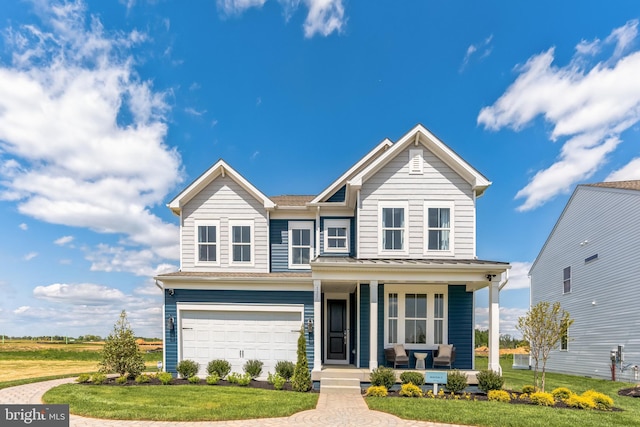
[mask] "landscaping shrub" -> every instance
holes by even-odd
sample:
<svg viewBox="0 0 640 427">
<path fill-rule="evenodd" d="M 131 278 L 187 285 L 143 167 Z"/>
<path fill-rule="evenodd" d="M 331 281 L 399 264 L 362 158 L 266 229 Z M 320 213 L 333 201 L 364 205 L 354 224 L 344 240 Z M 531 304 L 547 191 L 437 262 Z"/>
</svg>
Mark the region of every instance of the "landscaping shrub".
<svg viewBox="0 0 640 427">
<path fill-rule="evenodd" d="M 509 403 L 511 401 L 511 397 L 507 391 L 503 390 L 490 390 L 487 395 L 489 401 L 496 401 L 505 403 Z"/>
<path fill-rule="evenodd" d="M 217 359 L 209 362 L 207 368 L 207 373 L 210 375 L 214 374 L 214 373 L 218 375 L 219 379 L 224 379 L 228 375 L 231 370 L 231 366 L 229 362 L 223 359 Z"/>
<path fill-rule="evenodd" d="M 383 386 L 389 389 L 394 385 L 396 381 L 396 377 L 393 369 L 381 366 L 377 368 L 372 371 L 370 375 L 370 379 L 371 385 L 376 386 Z"/>
<path fill-rule="evenodd" d="M 172 374 L 168 372 L 159 372 L 157 376 L 158 380 L 164 385 L 168 385 L 172 383 L 173 378 Z"/>
<path fill-rule="evenodd" d="M 422 391 L 419 386 L 416 385 L 411 383 L 407 383 L 402 385 L 399 394 L 400 396 L 409 397 L 422 397 Z"/>
<path fill-rule="evenodd" d="M 304 332 L 304 328 L 301 328 L 298 341 L 297 354 L 297 361 L 291 381 L 293 390 L 300 392 L 307 392 L 311 387 L 311 377 L 308 365 L 308 362 L 306 354 L 306 341 Z"/>
<path fill-rule="evenodd" d="M 287 381 L 289 381 L 293 375 L 295 368 L 295 364 L 290 361 L 278 361 L 275 366 L 275 370 L 277 374 L 278 374 L 282 377 Z"/>
<path fill-rule="evenodd" d="M 105 383 L 107 378 L 105 374 L 101 373 L 94 373 L 91 377 L 91 383 L 94 384 L 99 385 Z"/>
<path fill-rule="evenodd" d="M 477 374 L 478 386 L 479 389 L 486 393 L 492 390 L 499 390 L 503 388 L 504 382 L 504 378 L 499 374 L 491 370 L 482 370 Z"/>
<path fill-rule="evenodd" d="M 276 372 L 277 373 L 273 374 L 269 372 L 268 375 L 267 381 L 268 383 L 273 385 L 275 390 L 282 390 L 286 381 L 286 379 Z"/>
<path fill-rule="evenodd" d="M 568 398 L 573 394 L 568 388 L 564 387 L 559 387 L 551 391 L 551 393 L 556 401 L 564 401 Z"/>
<path fill-rule="evenodd" d="M 584 397 L 590 398 L 593 402 L 596 408 L 600 410 L 611 410 L 613 407 L 613 399 L 606 395 L 602 393 L 598 392 L 594 390 L 588 390 L 581 395 Z"/>
<path fill-rule="evenodd" d="M 541 392 L 537 392 L 531 393 L 530 397 L 530 401 L 535 404 L 541 406 L 552 406 L 556 403 L 553 396 L 551 393 Z"/>
<path fill-rule="evenodd" d="M 194 384 L 199 384 L 200 380 L 199 376 L 193 375 L 189 377 L 188 378 L 189 383 Z"/>
<path fill-rule="evenodd" d="M 80 374 L 76 380 L 77 383 L 88 383 L 90 380 L 92 375 L 84 373 L 86 374 Z"/>
<path fill-rule="evenodd" d="M 445 388 L 450 392 L 455 393 L 459 393 L 463 391 L 468 385 L 466 374 L 457 370 L 453 370 L 448 373 L 447 378 L 447 382 Z"/>
<path fill-rule="evenodd" d="M 120 315 L 119 319 L 114 326 L 113 332 L 107 337 L 101 354 L 102 358 L 100 365 L 100 372 L 104 373 L 115 372 L 121 376 L 126 375 L 127 377 L 134 378 L 145 370 L 145 365 L 143 357 L 139 350 L 134 334 L 127 319 L 124 309 Z"/>
<path fill-rule="evenodd" d="M 388 395 L 388 391 L 386 387 L 384 386 L 372 386 L 368 387 L 365 395 L 367 396 L 380 397 L 385 397 Z"/>
<path fill-rule="evenodd" d="M 197 374 L 199 368 L 199 364 L 192 360 L 187 359 L 180 361 L 176 367 L 176 370 L 181 377 L 187 379 Z"/>
<path fill-rule="evenodd" d="M 243 375 L 238 375 L 237 384 L 241 386 L 248 386 L 250 383 L 252 379 L 250 374 L 246 373 Z"/>
<path fill-rule="evenodd" d="M 250 375 L 251 378 L 254 379 L 259 376 L 262 372 L 263 362 L 260 361 L 255 359 L 251 359 L 253 360 L 248 360 L 244 365 L 243 369 L 246 374 Z"/>
<path fill-rule="evenodd" d="M 410 383 L 419 386 L 423 385 L 425 380 L 423 373 L 410 371 L 405 371 L 400 375 L 400 379 L 402 384 L 406 384 Z"/>
<path fill-rule="evenodd" d="M 535 386 L 531 385 L 524 385 L 522 389 L 522 393 L 526 394 L 530 394 L 536 391 L 536 390 Z"/>
<path fill-rule="evenodd" d="M 236 372 L 231 372 L 227 377 L 227 381 L 232 384 L 238 384 L 241 376 L 242 375 Z"/>
<path fill-rule="evenodd" d="M 128 379 L 126 375 L 124 375 L 116 378 L 115 381 L 118 384 L 124 384 L 126 383 Z"/>
<path fill-rule="evenodd" d="M 575 394 L 572 394 L 565 402 L 567 406 L 575 408 L 584 409 L 595 409 L 596 405 L 593 400 L 589 397 Z"/>
<path fill-rule="evenodd" d="M 213 373 L 206 377 L 206 383 L 209 385 L 215 385 L 219 383 L 220 378 L 216 372 Z"/>
<path fill-rule="evenodd" d="M 139 374 L 135 379 L 136 383 L 141 384 L 150 382 L 151 378 L 149 375 L 143 374 Z"/>
</svg>

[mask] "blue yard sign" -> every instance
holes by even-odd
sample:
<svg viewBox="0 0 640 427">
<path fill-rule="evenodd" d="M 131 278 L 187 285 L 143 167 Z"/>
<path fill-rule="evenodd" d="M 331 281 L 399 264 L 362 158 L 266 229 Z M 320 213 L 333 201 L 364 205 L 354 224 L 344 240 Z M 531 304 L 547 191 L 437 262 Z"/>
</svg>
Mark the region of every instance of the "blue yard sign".
<svg viewBox="0 0 640 427">
<path fill-rule="evenodd" d="M 433 384 L 433 393 L 436 394 L 438 393 L 438 384 L 447 384 L 447 372 L 439 372 L 425 372 L 425 384 Z"/>
</svg>

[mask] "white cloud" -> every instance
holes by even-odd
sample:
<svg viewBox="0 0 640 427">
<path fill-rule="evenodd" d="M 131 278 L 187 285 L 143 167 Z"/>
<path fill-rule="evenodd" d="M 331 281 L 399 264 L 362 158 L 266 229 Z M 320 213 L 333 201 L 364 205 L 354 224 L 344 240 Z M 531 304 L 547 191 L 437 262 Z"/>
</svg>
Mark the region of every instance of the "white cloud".
<svg viewBox="0 0 640 427">
<path fill-rule="evenodd" d="M 529 184 L 516 193 L 516 199 L 525 198 L 524 203 L 517 209 L 524 211 L 536 208 L 561 193 L 568 193 L 575 183 L 588 179 L 606 163 L 607 157 L 621 142 L 620 135 L 640 120 L 640 81 L 637 77 L 640 73 L 640 51 L 627 52 L 637 36 L 638 21 L 634 20 L 615 30 L 602 42 L 596 39 L 592 42 L 581 41 L 571 62 L 563 67 L 553 65 L 555 54 L 553 48 L 532 57 L 523 65 L 515 69 L 519 74 L 515 81 L 493 105 L 484 108 L 479 112 L 478 120 L 486 129 L 495 130 L 508 127 L 518 131 L 541 115 L 553 126 L 549 139 L 567 138 L 555 163 L 548 167 L 535 173 Z M 614 52 L 593 65 L 593 56 L 609 47 L 613 47 Z"/>
<path fill-rule="evenodd" d="M 92 271 L 117 272 L 127 272 L 132 273 L 138 276 L 150 277 L 162 273 L 167 272 L 167 270 L 176 271 L 178 267 L 171 264 L 159 262 L 158 257 L 150 250 L 138 250 L 140 251 L 127 250 L 122 247 L 111 246 L 104 244 L 100 244 L 93 248 L 85 248 L 86 253 L 85 258 L 92 263 L 90 269 Z"/>
<path fill-rule="evenodd" d="M 184 111 L 188 114 L 190 115 L 197 116 L 201 116 L 206 113 L 206 110 L 199 111 L 194 108 L 190 107 L 186 107 Z"/>
<path fill-rule="evenodd" d="M 66 244 L 70 243 L 74 240 L 74 236 L 69 236 L 64 236 L 59 238 L 54 241 L 54 244 L 62 246 L 66 245 Z"/>
<path fill-rule="evenodd" d="M 18 202 L 18 212 L 49 223 L 88 228 L 100 233 L 113 233 L 125 236 L 121 243 L 153 252 L 155 258 L 178 259 L 178 227 L 164 222 L 149 210 L 160 204 L 181 179 L 181 160 L 177 152 L 165 144 L 167 129 L 165 115 L 169 108 L 164 93 L 155 91 L 150 81 L 141 81 L 133 67 L 130 47 L 149 38 L 136 30 L 129 33 L 107 32 L 96 17 L 86 18 L 86 5 L 80 1 L 48 5 L 42 13 L 46 28 L 53 28 L 51 33 L 31 25 L 7 30 L 7 42 L 14 52 L 12 65 L 0 65 L 0 189 L 0 198 Z"/>
<path fill-rule="evenodd" d="M 509 281 L 502 291 L 514 290 L 519 289 L 529 289 L 529 282 L 528 273 L 532 265 L 532 262 L 520 262 L 516 261 L 511 263 L 511 268 L 509 272 Z"/>
<path fill-rule="evenodd" d="M 217 5 L 218 9 L 222 11 L 225 15 L 230 16 L 235 15 L 239 15 L 248 9 L 254 7 L 261 8 L 265 4 L 266 0 L 217 0 Z"/>
<path fill-rule="evenodd" d="M 472 56 L 476 54 L 476 52 L 480 52 L 480 59 L 484 59 L 490 55 L 493 49 L 494 48 L 490 45 L 494 35 L 490 35 L 485 39 L 481 42 L 477 44 L 473 44 L 468 46 L 466 53 L 459 71 L 463 72 L 470 60 Z"/>
<path fill-rule="evenodd" d="M 605 180 L 606 181 L 617 181 L 636 180 L 640 180 L 640 158 L 635 158 L 628 163 L 628 164 L 621 168 L 609 174 Z"/>
<path fill-rule="evenodd" d="M 36 252 L 31 252 L 27 254 L 22 258 L 26 261 L 29 261 L 33 259 L 38 256 L 38 253 Z"/>
<path fill-rule="evenodd" d="M 499 316 L 500 320 L 499 331 L 500 335 L 508 334 L 514 337 L 521 337 L 521 333 L 516 328 L 518 318 L 526 315 L 528 309 L 524 308 L 514 308 L 500 307 L 500 312 Z M 489 329 L 488 315 L 489 311 L 487 307 L 479 307 L 475 309 L 475 322 L 476 320 L 475 328 L 480 329 Z"/>
<path fill-rule="evenodd" d="M 38 286 L 33 290 L 33 294 L 36 298 L 71 304 L 81 304 L 94 305 L 110 303 L 117 303 L 125 300 L 126 296 L 121 291 L 117 289 L 95 284 L 53 284 L 46 286 Z"/>
<path fill-rule="evenodd" d="M 22 314 L 30 310 L 31 307 L 29 306 L 22 306 L 13 311 L 15 315 L 16 314 Z"/>
<path fill-rule="evenodd" d="M 260 155 L 260 151 L 256 151 L 258 150 L 254 151 L 250 157 L 251 162 L 252 161 L 256 160 L 256 158 Z"/>
<path fill-rule="evenodd" d="M 27 231 L 28 229 L 28 225 L 25 223 L 21 223 L 19 226 L 20 229 L 24 231 Z"/>
</svg>

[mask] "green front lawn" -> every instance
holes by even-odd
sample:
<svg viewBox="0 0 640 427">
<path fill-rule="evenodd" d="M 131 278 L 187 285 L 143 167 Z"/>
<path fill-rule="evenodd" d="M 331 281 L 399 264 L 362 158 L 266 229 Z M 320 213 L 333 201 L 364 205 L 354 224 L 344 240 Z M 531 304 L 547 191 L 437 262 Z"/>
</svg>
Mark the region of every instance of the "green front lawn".
<svg viewBox="0 0 640 427">
<path fill-rule="evenodd" d="M 44 402 L 50 404 L 70 404 L 70 413 L 90 417 L 110 419 L 183 421 L 208 421 L 231 420 L 289 416 L 297 412 L 315 408 L 318 397 L 318 393 L 300 393 L 239 387 L 182 385 L 160 386 L 98 386 L 74 384 L 66 384 L 49 390 L 43 397 Z"/>
<path fill-rule="evenodd" d="M 549 426 L 560 427 L 573 427 L 578 425 L 582 427 L 606 427 L 640 425 L 640 399 L 617 396 L 618 389 L 632 387 L 632 384 L 607 381 L 567 375 L 547 373 L 546 391 L 550 391 L 557 387 L 566 387 L 577 393 L 592 389 L 606 394 L 613 398 L 615 407 L 623 409 L 623 412 L 608 412 L 555 408 L 548 408 L 529 405 L 500 403 L 483 401 L 443 400 L 424 398 L 366 398 L 367 403 L 371 409 L 387 412 L 406 419 L 432 421 L 468 425 L 494 427 L 545 427 Z M 512 358 L 501 359 L 506 389 L 521 391 L 522 386 L 533 383 L 533 371 L 511 369 Z M 476 358 L 476 365 L 478 369 L 486 368 L 486 358 Z"/>
</svg>

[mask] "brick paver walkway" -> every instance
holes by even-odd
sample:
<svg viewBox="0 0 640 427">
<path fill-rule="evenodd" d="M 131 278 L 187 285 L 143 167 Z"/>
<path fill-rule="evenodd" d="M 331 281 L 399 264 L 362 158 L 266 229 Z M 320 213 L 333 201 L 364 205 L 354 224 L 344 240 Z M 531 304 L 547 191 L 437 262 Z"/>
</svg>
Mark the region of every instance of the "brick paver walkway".
<svg viewBox="0 0 640 427">
<path fill-rule="evenodd" d="M 340 394 L 320 393 L 318 403 L 315 409 L 298 413 L 286 418 L 270 418 L 251 420 L 223 421 L 219 422 L 187 422 L 131 421 L 95 419 L 71 415 L 70 426 L 75 427 L 188 427 L 242 427 L 313 426 L 349 427 L 356 426 L 424 427 L 465 427 L 438 423 L 407 420 L 403 420 L 390 414 L 369 410 L 362 396 L 358 394 Z M 0 390 L 0 404 L 40 404 L 42 396 L 49 389 L 62 384 L 73 382 L 75 378 L 69 378 L 42 382 L 7 388 Z"/>
</svg>

